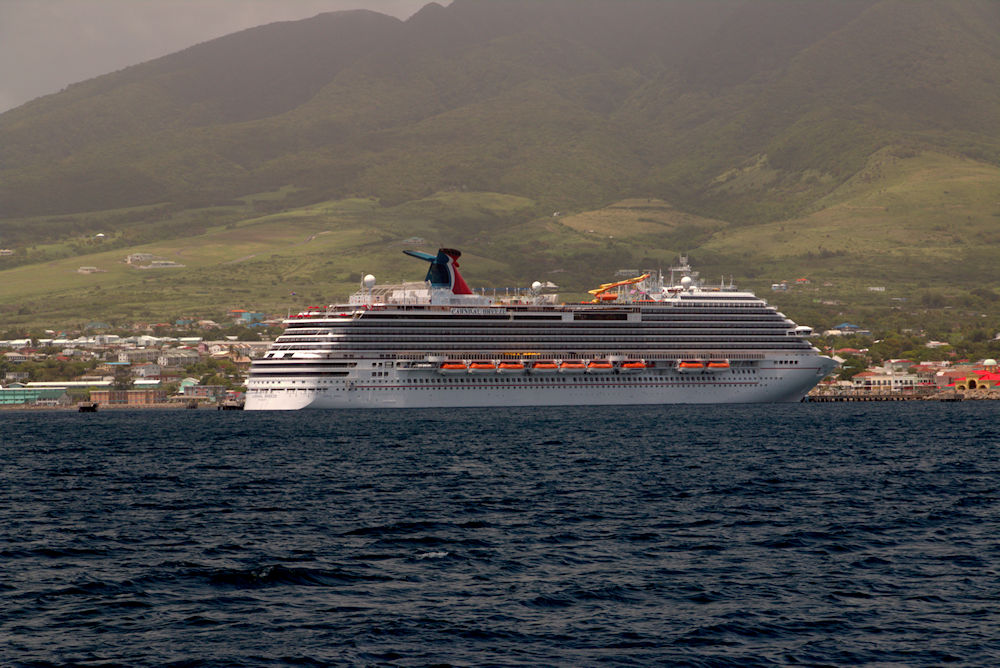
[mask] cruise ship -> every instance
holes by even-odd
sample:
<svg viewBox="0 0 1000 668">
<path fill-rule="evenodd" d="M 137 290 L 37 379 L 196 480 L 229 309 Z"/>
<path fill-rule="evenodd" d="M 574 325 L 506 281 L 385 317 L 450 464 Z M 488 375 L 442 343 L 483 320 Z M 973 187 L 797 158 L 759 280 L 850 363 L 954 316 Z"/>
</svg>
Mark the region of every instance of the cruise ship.
<svg viewBox="0 0 1000 668">
<path fill-rule="evenodd" d="M 285 319 L 285 329 L 262 358 L 253 361 L 247 385 L 246 410 L 281 410 L 315 408 L 448 408 L 461 407 L 749 403 L 798 401 L 837 365 L 808 342 L 811 329 L 797 325 L 756 295 L 729 286 L 705 287 L 684 259 L 667 274 L 656 270 L 608 283 L 590 291 L 593 300 L 562 304 L 537 281 L 530 288 L 500 297 L 473 293 L 459 272 L 459 251 L 443 247 L 436 255 L 412 250 L 402 252 L 430 264 L 424 281 L 382 286 L 369 274 L 346 303 L 307 309 Z"/>
</svg>

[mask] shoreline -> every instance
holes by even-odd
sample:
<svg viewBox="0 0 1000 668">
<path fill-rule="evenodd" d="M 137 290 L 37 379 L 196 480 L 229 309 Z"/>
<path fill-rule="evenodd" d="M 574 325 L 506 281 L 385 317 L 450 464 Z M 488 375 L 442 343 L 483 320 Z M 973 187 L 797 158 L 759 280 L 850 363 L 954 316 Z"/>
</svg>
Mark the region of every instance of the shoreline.
<svg viewBox="0 0 1000 668">
<path fill-rule="evenodd" d="M 932 394 L 874 393 L 837 393 L 825 392 L 806 395 L 801 403 L 857 403 L 884 402 L 905 403 L 920 402 L 957 403 L 967 401 L 1000 401 L 1000 392 L 996 391 L 985 392 L 971 391 L 969 392 L 940 392 Z M 187 401 L 151 404 L 99 404 L 95 412 L 130 410 L 157 410 L 161 411 L 180 410 L 225 410 L 225 405 L 221 403 L 198 403 L 197 408 L 189 408 Z M 87 412 L 80 409 L 81 404 L 73 404 L 62 406 L 17 404 L 0 406 L 0 411 L 63 412 Z"/>
<path fill-rule="evenodd" d="M 145 404 L 130 405 L 126 404 L 99 404 L 97 412 L 108 410 L 127 410 L 131 409 L 148 410 L 190 410 L 186 403 L 176 402 L 178 403 Z M 16 404 L 0 406 L 0 411 L 8 410 L 33 411 L 80 412 L 79 404 L 73 404 L 62 406 Z M 199 404 L 197 409 L 217 409 L 221 404 Z"/>
</svg>

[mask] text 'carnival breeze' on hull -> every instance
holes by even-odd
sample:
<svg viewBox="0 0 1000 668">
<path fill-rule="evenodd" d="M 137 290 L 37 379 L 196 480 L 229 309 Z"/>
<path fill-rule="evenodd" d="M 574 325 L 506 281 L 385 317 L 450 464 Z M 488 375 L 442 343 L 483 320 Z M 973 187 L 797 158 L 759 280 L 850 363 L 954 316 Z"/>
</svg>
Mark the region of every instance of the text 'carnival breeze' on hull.
<svg viewBox="0 0 1000 668">
<path fill-rule="evenodd" d="M 442 249 L 435 255 L 408 250 L 403 252 L 431 263 L 424 282 L 377 287 L 370 274 L 347 304 L 312 307 L 285 320 L 286 328 L 262 359 L 252 362 L 245 409 L 529 406 L 784 402 L 797 402 L 837 365 L 806 341 L 810 328 L 800 327 L 753 294 L 730 287 L 704 288 L 684 261 L 672 271 L 668 282 L 659 271 L 592 289 L 593 302 L 560 304 L 536 282 L 525 294 L 496 300 L 472 293 L 459 273 L 457 250 Z"/>
</svg>

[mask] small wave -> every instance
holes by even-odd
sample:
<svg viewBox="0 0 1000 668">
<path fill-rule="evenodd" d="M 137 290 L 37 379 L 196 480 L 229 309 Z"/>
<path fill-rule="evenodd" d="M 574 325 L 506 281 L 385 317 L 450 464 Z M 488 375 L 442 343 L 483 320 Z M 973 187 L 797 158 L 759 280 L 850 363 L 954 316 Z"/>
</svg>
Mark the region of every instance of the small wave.
<svg viewBox="0 0 1000 668">
<path fill-rule="evenodd" d="M 910 596 L 905 599 L 907 600 L 924 602 L 935 603 L 943 603 L 948 601 L 944 598 L 938 595 L 918 595 L 916 596 Z"/>
<path fill-rule="evenodd" d="M 348 557 L 352 560 L 357 561 L 382 561 L 399 558 L 404 555 L 399 554 L 377 553 L 363 553 Z"/>
<path fill-rule="evenodd" d="M 205 548 L 204 553 L 209 556 L 215 556 L 229 554 L 235 552 L 244 552 L 248 549 L 245 546 L 233 543 L 229 543 Z"/>
<path fill-rule="evenodd" d="M 556 534 L 542 538 L 540 542 L 551 544 L 562 544 L 577 543 L 582 540 L 580 536 L 572 533 L 565 533 Z"/>
<path fill-rule="evenodd" d="M 72 596 L 116 595 L 119 591 L 117 587 L 112 584 L 94 582 L 92 583 L 87 583 L 50 591 L 44 592 L 38 597 L 42 599 L 57 597 Z"/>
<path fill-rule="evenodd" d="M 660 535 L 654 532 L 645 532 L 626 535 L 626 539 L 632 542 L 644 542 L 655 541 L 659 539 Z"/>
<path fill-rule="evenodd" d="M 450 554 L 446 551 L 437 551 L 435 552 L 419 553 L 415 555 L 415 558 L 419 560 L 430 559 L 438 559 L 446 557 Z"/>
<path fill-rule="evenodd" d="M 716 602 L 725 598 L 720 592 L 701 592 L 687 597 L 687 600 L 699 604 L 707 604 Z"/>
<path fill-rule="evenodd" d="M 218 626 L 221 622 L 201 615 L 194 615 L 186 618 L 182 621 L 183 626 L 198 627 L 207 627 Z"/>
<path fill-rule="evenodd" d="M 477 628 L 458 630 L 456 635 L 464 639 L 484 641 L 496 641 L 523 642 L 526 637 L 522 634 L 508 631 Z"/>
<path fill-rule="evenodd" d="M 956 507 L 962 508 L 971 507 L 976 507 L 993 505 L 1000 502 L 1000 497 L 994 496 L 968 496 L 960 499 L 953 505 Z"/>
<path fill-rule="evenodd" d="M 285 585 L 306 586 L 331 586 L 354 582 L 387 581 L 393 578 L 374 574 L 350 572 L 338 569 L 330 570 L 290 567 L 279 565 L 269 565 L 247 570 L 229 569 L 217 570 L 208 574 L 208 581 L 215 586 L 230 586 L 238 588 L 260 588 Z"/>
<path fill-rule="evenodd" d="M 869 568 L 888 565 L 892 562 L 882 558 L 874 556 L 870 556 L 870 557 L 852 562 L 851 566 L 855 568 Z"/>
<path fill-rule="evenodd" d="M 419 521 L 417 522 L 400 522 L 388 525 L 382 525 L 370 527 L 364 527 L 348 531 L 342 534 L 345 536 L 380 536 L 403 533 L 411 533 L 436 529 L 442 526 L 437 522 Z"/>
<path fill-rule="evenodd" d="M 853 599 L 871 599 L 875 597 L 871 594 L 866 592 L 852 591 L 834 591 L 829 595 L 834 599 L 842 598 Z"/>
<path fill-rule="evenodd" d="M 535 608 L 565 608 L 573 605 L 573 601 L 569 598 L 563 597 L 543 595 L 539 595 L 528 601 L 524 602 L 524 605 Z"/>
<path fill-rule="evenodd" d="M 10 558 L 22 558 L 41 557 L 53 559 L 57 559 L 70 557 L 91 556 L 97 556 L 104 557 L 109 555 L 109 550 L 102 548 L 57 547 L 56 547 L 40 547 L 28 549 L 8 550 L 0 551 L 0 557 L 7 559 Z"/>
<path fill-rule="evenodd" d="M 643 598 L 636 592 L 626 587 L 615 585 L 606 586 L 586 589 L 580 589 L 570 592 L 570 596 L 578 600 L 585 601 L 609 601 L 623 603 L 632 603 L 639 602 Z"/>
<path fill-rule="evenodd" d="M 301 656 L 283 656 L 278 659 L 278 662 L 283 665 L 300 666 L 308 666 L 325 667 L 330 665 L 330 662 L 326 660 L 315 659 L 311 657 Z M 402 656 L 394 653 L 390 653 L 397 658 L 402 658 Z M 395 660 L 393 659 L 385 659 L 388 660 Z M 389 656 L 388 654 L 384 656 Z"/>
<path fill-rule="evenodd" d="M 973 555 L 961 554 L 954 554 L 939 556 L 934 559 L 953 564 L 957 566 L 972 568 L 983 568 L 986 564 L 982 559 Z"/>
</svg>

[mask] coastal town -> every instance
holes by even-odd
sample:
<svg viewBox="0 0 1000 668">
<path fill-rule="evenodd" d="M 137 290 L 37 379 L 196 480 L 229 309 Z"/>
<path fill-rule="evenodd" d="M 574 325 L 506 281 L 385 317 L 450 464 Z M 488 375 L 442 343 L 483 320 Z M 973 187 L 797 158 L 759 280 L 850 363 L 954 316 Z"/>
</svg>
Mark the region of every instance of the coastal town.
<svg viewBox="0 0 1000 668">
<path fill-rule="evenodd" d="M 234 309 L 227 314 L 228 322 L 183 317 L 171 323 L 135 324 L 127 331 L 99 322 L 89 323 L 78 331 L 44 330 L 44 335 L 0 340 L 0 407 L 74 407 L 78 405 L 109 407 L 159 407 L 240 406 L 244 398 L 244 383 L 252 360 L 264 354 L 272 339 L 280 330 L 281 320 L 243 309 Z"/>
<path fill-rule="evenodd" d="M 93 322 L 71 331 L 47 329 L 30 337 L 0 339 L 0 408 L 153 407 L 161 408 L 240 407 L 245 400 L 245 382 L 252 361 L 263 355 L 282 327 L 282 318 L 244 309 L 232 309 L 219 320 L 180 318 L 170 323 L 137 323 L 124 328 Z M 866 328 L 844 322 L 833 329 L 818 332 L 812 343 L 839 363 L 839 368 L 810 392 L 809 400 L 831 401 L 1000 399 L 1000 369 L 995 358 L 969 359 L 959 357 L 946 341 L 923 341 L 920 359 L 882 357 L 864 343 L 881 344 Z M 1000 333 L 992 340 L 1000 346 Z"/>
<path fill-rule="evenodd" d="M 948 342 L 928 339 L 920 332 L 909 331 L 879 339 L 874 338 L 871 331 L 852 323 L 842 323 L 833 328 L 817 333 L 813 343 L 839 363 L 838 370 L 823 380 L 810 392 L 809 399 L 823 401 L 861 401 L 930 399 L 955 401 L 966 399 L 1000 399 L 1000 370 L 994 355 L 977 359 L 962 356 Z M 990 351 L 1000 348 L 1000 332 L 984 345 Z M 886 352 L 906 347 L 911 356 L 897 358 Z"/>
</svg>

